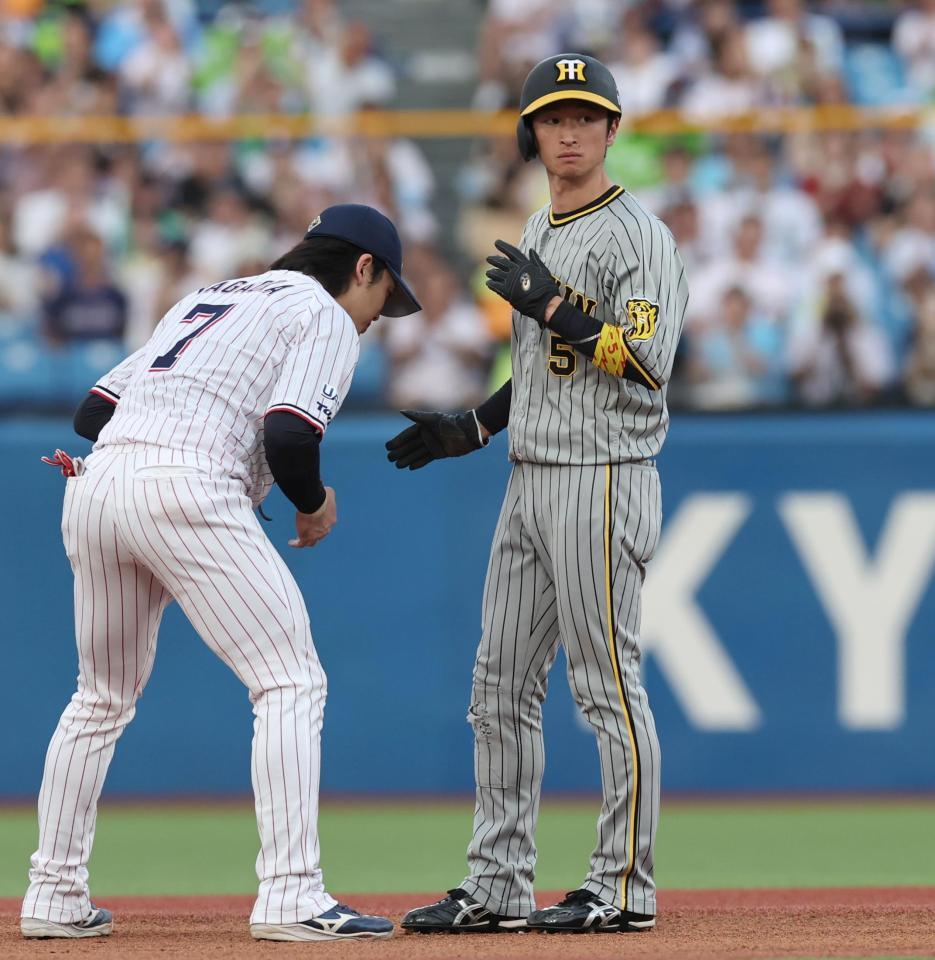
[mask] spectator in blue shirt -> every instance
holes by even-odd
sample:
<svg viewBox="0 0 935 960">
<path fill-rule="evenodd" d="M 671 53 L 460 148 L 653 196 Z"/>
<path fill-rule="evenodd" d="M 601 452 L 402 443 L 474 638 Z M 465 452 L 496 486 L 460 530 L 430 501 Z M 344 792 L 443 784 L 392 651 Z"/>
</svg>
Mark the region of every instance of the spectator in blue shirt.
<svg viewBox="0 0 935 960">
<path fill-rule="evenodd" d="M 69 237 L 66 245 L 73 265 L 72 280 L 62 285 L 43 305 L 43 333 L 52 344 L 61 344 L 88 339 L 121 339 L 125 331 L 127 319 L 127 301 L 125 295 L 112 281 L 109 275 L 103 243 L 96 233 L 86 228 L 76 228 Z"/>
<path fill-rule="evenodd" d="M 780 325 L 757 311 L 747 293 L 738 285 L 726 290 L 718 310 L 709 315 L 706 322 L 689 334 L 688 376 L 693 381 L 692 398 L 697 407 L 705 409 L 736 409 L 777 404 L 788 400 L 788 384 L 783 369 L 782 331 Z"/>
</svg>

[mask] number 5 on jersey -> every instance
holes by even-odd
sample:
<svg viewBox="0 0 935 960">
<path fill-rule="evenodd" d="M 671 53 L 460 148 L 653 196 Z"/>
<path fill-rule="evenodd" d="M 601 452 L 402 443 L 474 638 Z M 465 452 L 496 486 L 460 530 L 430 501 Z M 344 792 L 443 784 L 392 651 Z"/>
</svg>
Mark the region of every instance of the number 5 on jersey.
<svg viewBox="0 0 935 960">
<path fill-rule="evenodd" d="M 548 364 L 548 369 L 553 375 L 561 377 L 569 377 L 575 373 L 577 366 L 577 357 L 572 346 L 566 342 L 557 334 L 550 333 L 550 350 Z"/>
<path fill-rule="evenodd" d="M 192 341 L 218 322 L 232 309 L 233 305 L 198 304 L 183 317 L 180 322 L 185 323 L 192 323 L 203 318 L 204 322 L 174 344 L 170 351 L 157 357 L 149 368 L 149 372 L 162 372 L 170 369 Z"/>
</svg>

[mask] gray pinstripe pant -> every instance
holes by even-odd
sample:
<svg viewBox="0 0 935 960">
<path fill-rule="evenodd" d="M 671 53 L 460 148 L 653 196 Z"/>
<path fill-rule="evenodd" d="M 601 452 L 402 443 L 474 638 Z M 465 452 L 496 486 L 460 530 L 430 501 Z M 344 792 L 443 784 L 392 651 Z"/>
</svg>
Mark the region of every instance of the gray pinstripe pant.
<svg viewBox="0 0 935 960">
<path fill-rule="evenodd" d="M 603 794 L 597 842 L 583 886 L 609 902 L 633 912 L 656 914 L 652 854 L 659 809 L 660 748 L 639 669 L 640 592 L 645 566 L 657 546 L 661 520 L 660 484 L 656 467 L 646 464 L 563 466 L 517 463 L 512 472 L 494 538 L 484 594 L 483 631 L 475 666 L 469 719 L 475 732 L 476 802 L 473 837 L 468 850 L 469 876 L 461 886 L 496 913 L 519 917 L 535 909 L 533 886 L 536 850 L 534 837 L 544 764 L 541 707 L 547 688 L 547 675 L 561 642 L 565 647 L 571 692 L 598 740 Z"/>
</svg>

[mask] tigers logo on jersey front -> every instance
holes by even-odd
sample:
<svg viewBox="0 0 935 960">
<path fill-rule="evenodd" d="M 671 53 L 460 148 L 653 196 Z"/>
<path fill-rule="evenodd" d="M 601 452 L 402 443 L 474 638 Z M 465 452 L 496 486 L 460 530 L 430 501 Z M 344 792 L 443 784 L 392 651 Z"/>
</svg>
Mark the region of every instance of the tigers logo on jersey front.
<svg viewBox="0 0 935 960">
<path fill-rule="evenodd" d="M 648 340 L 652 338 L 656 331 L 658 312 L 659 306 L 646 299 L 629 299 L 626 304 L 627 340 Z"/>
<path fill-rule="evenodd" d="M 585 69 L 586 65 L 584 61 L 579 59 L 563 59 L 556 62 L 555 66 L 558 72 L 557 82 L 561 83 L 566 82 L 577 82 L 586 83 Z"/>
</svg>

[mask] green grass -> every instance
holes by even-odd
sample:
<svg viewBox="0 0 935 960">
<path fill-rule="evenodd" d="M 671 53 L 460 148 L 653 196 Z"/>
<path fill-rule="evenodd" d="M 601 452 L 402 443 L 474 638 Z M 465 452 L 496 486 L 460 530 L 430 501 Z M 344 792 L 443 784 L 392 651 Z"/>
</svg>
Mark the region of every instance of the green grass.
<svg viewBox="0 0 935 960">
<path fill-rule="evenodd" d="M 657 880 L 662 888 L 698 888 L 935 885 L 935 802 L 846 802 L 804 803 L 669 803 L 663 810 L 657 846 Z M 105 802 L 100 813 L 91 870 L 95 894 L 252 893 L 256 883 L 253 867 L 258 845 L 252 806 L 108 806 Z M 441 891 L 458 882 L 464 874 L 464 850 L 470 835 L 471 812 L 467 804 L 388 805 L 325 804 L 320 823 L 323 867 L 329 888 L 344 892 Z M 537 885 L 540 889 L 573 889 L 582 879 L 595 836 L 596 803 L 545 802 L 538 832 L 539 858 Z M 20 896 L 37 833 L 33 810 L 0 807 L 0 896 Z"/>
</svg>

